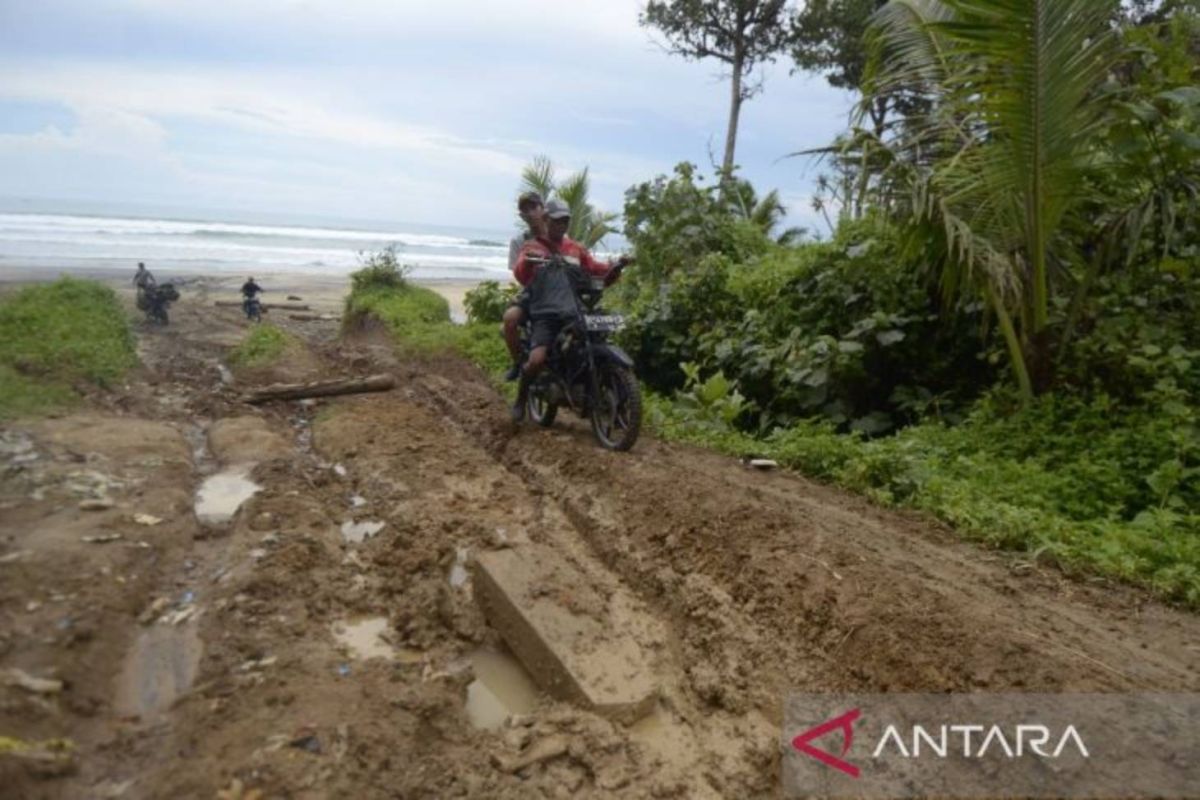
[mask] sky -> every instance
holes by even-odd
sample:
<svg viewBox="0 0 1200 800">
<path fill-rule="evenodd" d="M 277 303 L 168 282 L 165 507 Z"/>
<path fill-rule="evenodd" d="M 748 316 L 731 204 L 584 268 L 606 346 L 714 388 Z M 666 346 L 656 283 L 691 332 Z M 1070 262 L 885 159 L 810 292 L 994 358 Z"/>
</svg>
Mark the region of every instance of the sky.
<svg viewBox="0 0 1200 800">
<path fill-rule="evenodd" d="M 503 0 L 0 0 L 0 197 L 208 209 L 224 213 L 267 212 L 282 216 L 388 220 L 494 229 L 511 227 L 521 168 L 537 155 L 550 156 L 561 175 L 589 167 L 594 205 L 619 212 L 626 189 L 689 160 L 706 168 L 721 157 L 728 110 L 728 86 L 715 62 L 689 62 L 666 53 L 654 33 L 637 25 L 640 0 Z M 778 188 L 790 210 L 789 223 L 820 228 L 809 201 L 820 164 L 786 154 L 827 144 L 844 128 L 854 99 L 815 76 L 791 73 L 787 59 L 766 68 L 764 92 L 743 106 L 737 155 L 742 174 L 762 190 Z"/>
</svg>

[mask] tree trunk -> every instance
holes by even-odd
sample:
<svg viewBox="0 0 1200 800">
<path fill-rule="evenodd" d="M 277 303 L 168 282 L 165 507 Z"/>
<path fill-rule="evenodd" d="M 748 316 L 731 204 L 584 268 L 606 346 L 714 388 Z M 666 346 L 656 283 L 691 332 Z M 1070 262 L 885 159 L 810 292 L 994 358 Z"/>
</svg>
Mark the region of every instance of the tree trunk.
<svg viewBox="0 0 1200 800">
<path fill-rule="evenodd" d="M 395 387 L 395 380 L 392 375 L 380 374 L 363 378 L 288 384 L 276 384 L 248 391 L 243 398 L 248 404 L 259 404 L 273 400 L 289 400 L 360 393 L 387 391 Z"/>
<path fill-rule="evenodd" d="M 722 182 L 732 179 L 735 160 L 736 141 L 741 105 L 743 100 L 742 88 L 744 57 L 739 54 L 734 57 L 732 68 L 730 108 L 722 170 Z"/>
</svg>

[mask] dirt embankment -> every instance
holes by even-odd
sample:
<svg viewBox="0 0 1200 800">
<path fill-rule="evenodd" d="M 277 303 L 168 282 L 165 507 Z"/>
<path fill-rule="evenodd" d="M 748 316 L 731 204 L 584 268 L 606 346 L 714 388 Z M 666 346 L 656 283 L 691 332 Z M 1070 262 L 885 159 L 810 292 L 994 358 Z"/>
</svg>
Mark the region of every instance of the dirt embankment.
<svg viewBox="0 0 1200 800">
<path fill-rule="evenodd" d="M 399 361 L 380 337 L 338 342 L 330 322 L 295 323 L 309 349 L 289 365 L 228 380 L 220 362 L 243 328 L 236 311 L 220 312 L 184 300 L 168 329 L 140 332 L 144 368 L 124 389 L 82 414 L 4 429 L 0 452 L 0 671 L 13 670 L 0 688 L 0 737 L 16 737 L 30 749 L 0 757 L 0 780 L 25 797 L 752 797 L 777 795 L 779 719 L 783 696 L 792 691 L 1200 689 L 1200 621 L 1121 587 L 1076 582 L 1022 561 L 964 545 L 923 519 L 889 513 L 793 475 L 752 473 L 728 458 L 645 440 L 629 455 L 597 450 L 584 426 L 564 420 L 556 430 L 511 430 L 498 395 L 474 369 L 456 360 Z M 620 620 L 645 656 L 660 697 L 650 715 L 630 725 L 546 696 L 531 684 L 477 608 L 470 565 L 474 555 L 529 543 L 561 556 L 574 582 L 548 580 L 544 594 L 574 613 Z M 387 394 L 249 408 L 237 402 L 238 382 L 381 370 L 396 373 L 401 388 Z"/>
</svg>

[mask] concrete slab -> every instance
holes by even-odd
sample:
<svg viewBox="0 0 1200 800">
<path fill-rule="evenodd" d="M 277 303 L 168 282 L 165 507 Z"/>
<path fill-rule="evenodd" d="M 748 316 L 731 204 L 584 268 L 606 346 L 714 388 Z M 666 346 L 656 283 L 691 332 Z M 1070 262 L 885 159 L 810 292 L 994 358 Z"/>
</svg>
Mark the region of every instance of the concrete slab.
<svg viewBox="0 0 1200 800">
<path fill-rule="evenodd" d="M 646 656 L 632 634 L 632 620 L 623 618 L 586 575 L 547 546 L 528 544 L 504 550 L 479 554 L 474 561 L 474 596 L 488 620 L 543 690 L 558 698 L 577 703 L 610 718 L 625 722 L 633 722 L 651 712 L 659 691 Z"/>
</svg>

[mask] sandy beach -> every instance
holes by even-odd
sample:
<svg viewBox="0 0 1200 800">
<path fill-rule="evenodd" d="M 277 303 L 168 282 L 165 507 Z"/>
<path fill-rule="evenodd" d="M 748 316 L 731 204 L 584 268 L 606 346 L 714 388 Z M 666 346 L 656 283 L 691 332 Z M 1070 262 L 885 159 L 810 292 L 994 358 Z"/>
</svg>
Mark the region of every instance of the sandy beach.
<svg viewBox="0 0 1200 800">
<path fill-rule="evenodd" d="M 263 302 L 269 303 L 287 302 L 289 297 L 297 297 L 319 314 L 340 312 L 345 297 L 349 291 L 349 275 L 325 275 L 310 273 L 271 273 L 255 274 L 256 281 L 264 288 Z M 0 289 L 7 285 L 51 281 L 66 276 L 94 279 L 118 288 L 124 288 L 131 284 L 135 268 L 124 269 L 72 267 L 56 269 L 0 265 Z M 206 274 L 196 271 L 151 269 L 159 282 L 173 281 L 183 294 L 197 290 L 216 300 L 240 300 L 240 287 L 246 276 L 235 274 Z M 452 319 L 457 322 L 465 322 L 464 297 L 479 282 L 425 279 L 412 281 L 437 292 L 449 302 Z"/>
</svg>

